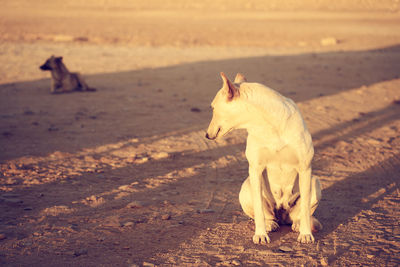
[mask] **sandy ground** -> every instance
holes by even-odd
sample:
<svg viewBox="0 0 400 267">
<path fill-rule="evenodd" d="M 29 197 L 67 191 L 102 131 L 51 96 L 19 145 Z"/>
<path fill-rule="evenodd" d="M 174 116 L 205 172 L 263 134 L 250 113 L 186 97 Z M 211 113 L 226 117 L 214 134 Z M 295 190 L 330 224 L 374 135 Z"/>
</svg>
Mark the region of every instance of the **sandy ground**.
<svg viewBox="0 0 400 267">
<path fill-rule="evenodd" d="M 400 162 L 400 19 L 399 1 L 316 1 L 242 1 L 119 1 L 36 1 L 0 1 L 0 222 L 0 266 L 289 266 L 398 266 L 400 262 L 400 195 L 399 184 Z M 238 200 L 238 191 L 247 174 L 247 162 L 244 156 L 246 132 L 238 131 L 217 142 L 204 139 L 206 128 L 211 117 L 210 102 L 221 85 L 220 70 L 232 77 L 238 72 L 246 74 L 248 80 L 266 84 L 297 102 L 312 134 L 316 153 L 313 164 L 313 175 L 318 176 L 323 185 L 322 200 L 315 214 L 325 228 L 315 235 L 316 243 L 307 245 L 298 244 L 288 225 L 270 234 L 272 242 L 265 246 L 254 245 L 251 240 L 255 224 L 242 213 Z M 52 54 L 62 56 L 69 70 L 83 72 L 89 84 L 99 90 L 94 93 L 49 94 L 50 75 L 37 68 Z"/>
</svg>

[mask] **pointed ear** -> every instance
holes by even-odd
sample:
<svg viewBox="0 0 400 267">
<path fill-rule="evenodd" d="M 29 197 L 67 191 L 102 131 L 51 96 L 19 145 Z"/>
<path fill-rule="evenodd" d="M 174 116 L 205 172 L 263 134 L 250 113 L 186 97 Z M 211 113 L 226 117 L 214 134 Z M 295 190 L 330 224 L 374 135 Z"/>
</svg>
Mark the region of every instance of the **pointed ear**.
<svg viewBox="0 0 400 267">
<path fill-rule="evenodd" d="M 58 61 L 62 61 L 63 57 L 56 57 L 57 62 Z"/>
<path fill-rule="evenodd" d="M 239 73 L 238 72 L 235 78 L 234 83 L 239 84 L 245 82 L 247 82 L 247 80 L 243 74 Z"/>
<path fill-rule="evenodd" d="M 230 101 L 232 100 L 240 95 L 239 91 L 235 86 L 226 76 L 222 71 L 220 74 L 223 81 L 223 87 L 222 87 L 225 92 L 227 96 L 228 101 Z"/>
</svg>

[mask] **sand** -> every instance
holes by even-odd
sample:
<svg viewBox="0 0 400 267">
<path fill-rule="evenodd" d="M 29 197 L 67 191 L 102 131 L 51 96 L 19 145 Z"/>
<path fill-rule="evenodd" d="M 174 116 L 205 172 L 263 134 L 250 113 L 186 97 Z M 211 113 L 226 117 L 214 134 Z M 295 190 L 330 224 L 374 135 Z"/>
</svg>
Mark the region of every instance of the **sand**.
<svg viewBox="0 0 400 267">
<path fill-rule="evenodd" d="M 221 1 L 83 1 L 29 1 L 17 0 L 4 2 L 0 11 L 0 216 L 0 266 L 209 266 L 344 266 L 353 265 L 396 266 L 400 263 L 399 188 L 400 155 L 400 17 L 398 1 L 312 1 Z M 248 80 L 262 83 L 297 101 L 312 135 L 315 149 L 312 173 L 322 181 L 322 200 L 315 214 L 324 226 L 322 231 L 315 234 L 316 242 L 308 245 L 296 243 L 297 235 L 287 225 L 270 234 L 271 243 L 264 246 L 254 245 L 251 239 L 255 224 L 241 211 L 238 196 L 241 184 L 247 176 L 247 162 L 244 155 L 246 132 L 236 130 L 220 141 L 206 141 L 204 134 L 211 117 L 210 102 L 222 83 L 219 74 L 222 70 L 232 79 L 237 72 L 243 72 Z M 50 94 L 50 74 L 39 70 L 39 66 L 52 54 L 63 57 L 68 69 L 82 73 L 89 85 L 98 88 L 97 92 L 82 92 L 54 95 Z"/>
</svg>

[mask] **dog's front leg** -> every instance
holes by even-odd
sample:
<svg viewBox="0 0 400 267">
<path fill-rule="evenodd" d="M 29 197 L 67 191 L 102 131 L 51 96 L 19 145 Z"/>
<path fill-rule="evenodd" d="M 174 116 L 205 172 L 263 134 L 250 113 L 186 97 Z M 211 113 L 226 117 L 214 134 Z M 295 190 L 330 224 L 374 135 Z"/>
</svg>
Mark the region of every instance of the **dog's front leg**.
<svg viewBox="0 0 400 267">
<path fill-rule="evenodd" d="M 299 242 L 304 243 L 314 243 L 314 238 L 311 231 L 311 173 L 311 167 L 305 168 L 307 169 L 299 171 L 299 178 L 300 200 L 300 227 L 299 229 L 300 233 L 298 239 Z"/>
<path fill-rule="evenodd" d="M 55 92 L 56 94 L 56 89 L 57 85 L 55 81 L 53 80 L 52 79 L 51 84 L 50 92 L 54 94 Z"/>
<path fill-rule="evenodd" d="M 262 173 L 263 169 L 259 164 L 253 164 L 249 163 L 249 175 L 251 187 L 253 202 L 254 213 L 255 227 L 255 233 L 253 237 L 253 242 L 256 244 L 263 244 L 270 243 L 270 239 L 266 230 L 265 217 L 264 217 L 262 195 L 263 177 Z"/>
<path fill-rule="evenodd" d="M 50 91 L 53 95 L 54 94 L 60 93 L 60 87 L 62 90 L 62 84 L 59 82 L 53 80 L 51 84 L 51 88 Z"/>
</svg>

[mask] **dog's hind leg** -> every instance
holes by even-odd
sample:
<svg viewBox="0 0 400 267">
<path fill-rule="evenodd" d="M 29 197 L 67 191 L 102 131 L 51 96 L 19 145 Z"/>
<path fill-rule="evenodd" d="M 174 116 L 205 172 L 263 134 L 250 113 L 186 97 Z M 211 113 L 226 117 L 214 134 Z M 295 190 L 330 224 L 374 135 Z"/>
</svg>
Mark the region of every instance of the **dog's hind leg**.
<svg viewBox="0 0 400 267">
<path fill-rule="evenodd" d="M 254 211 L 253 198 L 251 188 L 250 180 L 248 177 L 243 183 L 239 195 L 239 201 L 244 212 L 248 216 L 254 220 Z M 266 196 L 266 194 L 263 194 L 263 202 L 264 200 L 263 210 L 267 232 L 275 231 L 279 226 L 276 220 L 274 212 L 274 202 L 271 198 Z"/>
<path fill-rule="evenodd" d="M 253 219 L 254 219 L 254 212 L 252 196 L 251 197 L 250 179 L 248 178 L 243 182 L 239 195 L 239 201 L 243 210 L 246 215 Z"/>
<path fill-rule="evenodd" d="M 312 177 L 311 184 L 311 214 L 310 212 L 311 219 L 311 228 L 313 232 L 316 232 L 322 230 L 322 224 L 314 217 L 312 215 L 317 207 L 321 198 L 321 187 L 319 179 L 316 177 Z M 290 220 L 292 223 L 292 230 L 296 232 L 299 232 L 300 224 L 300 208 L 301 196 L 300 196 L 293 205 L 289 211 L 289 216 Z"/>
<path fill-rule="evenodd" d="M 96 91 L 96 89 L 94 88 L 89 87 L 85 81 L 80 73 L 74 73 L 70 74 L 73 75 L 76 80 L 78 84 L 78 90 L 87 91 Z"/>
</svg>

